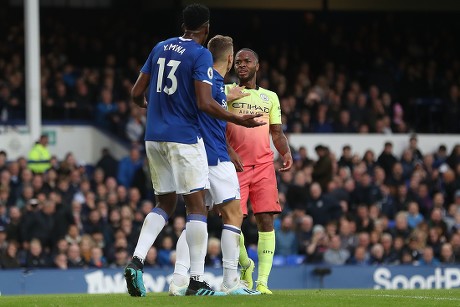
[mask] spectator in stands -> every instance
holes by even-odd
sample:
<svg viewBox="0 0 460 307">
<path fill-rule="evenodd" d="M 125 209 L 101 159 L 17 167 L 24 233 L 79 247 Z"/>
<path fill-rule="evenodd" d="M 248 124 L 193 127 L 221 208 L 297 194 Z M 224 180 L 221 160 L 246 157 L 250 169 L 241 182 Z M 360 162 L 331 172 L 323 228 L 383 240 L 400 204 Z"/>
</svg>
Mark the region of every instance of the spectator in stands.
<svg viewBox="0 0 460 307">
<path fill-rule="evenodd" d="M 135 144 L 143 142 L 145 127 L 145 123 L 146 119 L 144 112 L 141 108 L 132 108 L 130 116 L 126 125 L 126 135 L 129 141 Z"/>
<path fill-rule="evenodd" d="M 451 264 L 451 265 L 456 263 L 456 259 L 454 254 L 453 251 L 452 245 L 449 243 L 444 243 L 441 248 L 440 258 L 440 262 L 443 264 Z"/>
<path fill-rule="evenodd" d="M 127 124 L 129 120 L 131 111 L 138 108 L 134 108 L 130 110 L 127 102 L 123 100 L 119 100 L 116 104 L 116 110 L 108 114 L 108 119 L 110 123 L 110 131 L 114 132 L 118 136 L 126 140 L 127 132 Z"/>
<path fill-rule="evenodd" d="M 173 247 L 174 245 L 172 237 L 169 235 L 167 235 L 163 237 L 161 242 L 161 246 L 158 251 L 158 264 L 161 266 L 171 266 L 174 264 L 172 263 L 171 262 L 171 252 L 173 251 Z"/>
<path fill-rule="evenodd" d="M 367 254 L 365 247 L 359 246 L 354 250 L 354 252 L 353 256 L 348 259 L 346 263 L 346 264 L 355 265 L 368 265 Z"/>
<path fill-rule="evenodd" d="M 338 162 L 338 166 L 341 167 L 347 167 L 351 172 L 353 169 L 353 157 L 351 147 L 350 145 L 344 145 L 342 148 L 342 154 Z"/>
<path fill-rule="evenodd" d="M 18 268 L 20 267 L 20 263 L 18 257 L 18 250 L 17 243 L 14 241 L 9 241 L 8 245 L 5 250 L 4 250 L 0 252 L 0 267 L 4 269 L 11 269 Z M 2 230 L 1 226 L 0 226 L 0 233 Z"/>
<path fill-rule="evenodd" d="M 48 259 L 48 254 L 43 250 L 42 245 L 39 239 L 32 239 L 30 242 L 30 247 L 28 252 L 27 253 L 25 261 L 24 266 L 28 268 L 45 268 L 50 266 L 49 257 Z"/>
<path fill-rule="evenodd" d="M 296 234 L 294 230 L 294 225 L 292 215 L 289 214 L 282 217 L 280 229 L 275 231 L 276 235 L 276 244 L 275 255 L 279 255 L 284 256 L 293 255 L 297 254 L 298 248 L 298 240 Z"/>
<path fill-rule="evenodd" d="M 222 258 L 221 251 L 220 247 L 221 243 L 219 239 L 213 237 L 209 238 L 208 243 L 207 254 L 205 258 L 205 265 L 211 267 L 215 268 L 219 268 L 222 267 Z"/>
<path fill-rule="evenodd" d="M 431 156 L 433 157 L 433 161 L 431 165 L 426 165 L 428 164 L 424 162 L 424 166 L 433 167 L 437 169 L 443 164 L 446 162 L 448 156 L 447 152 L 447 148 L 444 144 L 440 144 L 436 152 L 432 155 Z M 431 155 L 429 154 L 427 155 L 423 156 L 425 157 Z"/>
<path fill-rule="evenodd" d="M 307 263 L 312 263 L 316 264 L 319 263 L 323 263 L 324 259 L 324 254 L 328 248 L 328 244 L 329 240 L 326 234 L 324 227 L 320 225 L 315 225 L 313 229 L 313 234 L 312 239 L 310 243 L 307 247 L 306 252 L 307 255 L 306 260 Z"/>
<path fill-rule="evenodd" d="M 334 220 L 338 220 L 342 214 L 342 209 L 337 201 L 331 197 L 322 193 L 322 189 L 319 183 L 314 182 L 310 188 L 310 199 L 307 203 L 307 214 L 313 217 L 314 224 L 326 225 L 328 221 Z"/>
<path fill-rule="evenodd" d="M 334 127 L 334 132 L 339 133 L 354 133 L 357 131 L 356 130 L 351 121 L 351 116 L 349 111 L 345 109 L 340 111 L 339 119 L 337 124 Z"/>
<path fill-rule="evenodd" d="M 456 144 L 453 148 L 450 155 L 449 156 L 446 160 L 447 165 L 453 170 L 456 170 L 458 165 L 460 164 L 460 144 Z"/>
<path fill-rule="evenodd" d="M 143 160 L 140 155 L 139 149 L 134 145 L 130 150 L 129 155 L 121 160 L 119 163 L 117 176 L 117 180 L 119 184 L 124 186 L 127 188 L 131 187 L 133 181 L 134 175 L 137 169 L 141 168 L 143 164 Z"/>
<path fill-rule="evenodd" d="M 105 176 L 104 179 L 108 177 L 111 177 L 116 178 L 118 173 L 118 163 L 119 163 L 112 155 L 109 149 L 107 148 L 103 148 L 102 150 L 100 159 L 98 160 L 96 164 L 96 168 L 100 168 L 102 169 Z"/>
<path fill-rule="evenodd" d="M 365 204 L 365 205 L 369 206 L 374 203 L 381 199 L 380 188 L 373 183 L 371 177 L 368 173 L 364 173 L 358 183 L 356 189 L 356 201 L 361 204 Z"/>
<path fill-rule="evenodd" d="M 42 134 L 38 140 L 30 151 L 28 155 L 28 168 L 35 173 L 45 173 L 51 166 L 50 161 L 51 155 L 47 147 L 49 142 L 48 135 Z"/>
<path fill-rule="evenodd" d="M 393 238 L 397 237 L 401 237 L 405 239 L 409 237 L 411 231 L 408 224 L 407 219 L 407 213 L 403 211 L 401 211 L 396 215 L 395 220 L 395 226 L 391 231 Z"/>
<path fill-rule="evenodd" d="M 440 256 L 442 244 L 446 241 L 445 237 L 441 235 L 442 231 L 442 230 L 437 227 L 429 228 L 429 232 L 427 240 L 427 245 L 432 247 L 435 257 L 439 257 Z"/>
<path fill-rule="evenodd" d="M 101 127 L 107 129 L 110 127 L 109 114 L 117 110 L 117 105 L 114 103 L 112 93 L 108 88 L 103 88 L 101 92 L 100 102 L 97 103 L 95 115 L 95 119 L 97 124 Z"/>
<path fill-rule="evenodd" d="M 420 265 L 423 266 L 438 266 L 441 264 L 439 260 L 435 257 L 434 258 L 433 248 L 429 246 L 428 246 L 423 249 L 423 255 L 419 262 Z"/>
<path fill-rule="evenodd" d="M 307 215 L 305 215 L 300 218 L 298 229 L 296 233 L 296 234 L 298 241 L 298 254 L 305 254 L 307 246 L 309 245 L 312 237 L 313 224 L 313 220 L 311 216 Z"/>
<path fill-rule="evenodd" d="M 91 257 L 89 263 L 88 262 L 89 267 L 103 268 L 107 266 L 107 263 L 105 258 L 103 254 L 103 250 L 100 247 L 94 246 L 91 249 Z"/>
<path fill-rule="evenodd" d="M 78 244 L 74 243 L 70 244 L 67 252 L 68 263 L 68 267 L 71 268 L 83 268 L 85 265 L 85 263 L 81 256 L 80 252 L 80 248 Z"/>
<path fill-rule="evenodd" d="M 146 256 L 146 258 L 144 262 L 144 267 L 158 268 L 160 266 L 157 261 L 157 251 L 156 247 L 152 246 L 149 250 Z M 128 258 L 128 260 L 127 263 L 129 260 Z"/>
<path fill-rule="evenodd" d="M 400 263 L 402 265 L 413 265 L 418 263 L 413 259 L 411 252 L 406 249 L 403 249 L 401 254 Z"/>
<path fill-rule="evenodd" d="M 384 145 L 384 149 L 380 155 L 377 160 L 377 164 L 383 168 L 387 176 L 390 176 L 393 166 L 397 161 L 397 158 L 394 156 L 393 151 L 393 145 L 391 142 L 387 141 Z"/>
<path fill-rule="evenodd" d="M 378 243 L 376 244 L 374 244 L 371 249 L 369 263 L 371 265 L 381 265 L 386 262 L 385 261 L 384 249 L 382 245 Z"/>
<path fill-rule="evenodd" d="M 350 256 L 350 252 L 348 250 L 341 247 L 341 241 L 339 235 L 335 235 L 330 238 L 329 245 L 327 249 L 324 254 L 324 262 L 325 264 L 334 265 L 344 265 Z"/>
<path fill-rule="evenodd" d="M 314 165 L 313 172 L 312 176 L 314 181 L 320 184 L 323 191 L 327 191 L 327 185 L 332 179 L 333 171 L 332 166 L 332 162 L 329 155 L 330 155 L 329 149 L 325 146 L 321 145 L 315 146 L 315 150 L 318 156 L 318 159 Z"/>
<path fill-rule="evenodd" d="M 288 184 L 286 194 L 286 198 L 287 204 L 290 210 L 293 210 L 297 209 L 305 211 L 307 203 L 308 193 L 308 187 L 305 174 L 304 172 L 297 172 L 294 177 L 293 182 Z"/>
<path fill-rule="evenodd" d="M 417 194 L 416 196 L 419 201 L 418 202 L 420 205 L 420 211 L 423 215 L 424 218 L 427 218 L 433 207 L 433 201 L 429 193 L 429 189 L 426 183 L 420 183 L 419 188 L 418 186 Z"/>
<path fill-rule="evenodd" d="M 383 233 L 381 237 L 381 244 L 383 248 L 383 259 L 384 263 L 389 264 L 397 264 L 398 260 L 398 255 L 393 246 L 393 239 L 390 233 Z"/>
<path fill-rule="evenodd" d="M 440 208 L 435 207 L 431 213 L 430 218 L 428 224 L 430 228 L 435 228 L 439 231 L 439 235 L 443 237 L 446 237 L 448 232 L 447 229 L 447 225 L 444 221 L 442 217 L 442 212 L 441 208 Z"/>
<path fill-rule="evenodd" d="M 419 209 L 418 203 L 414 201 L 413 201 L 408 204 L 408 214 L 407 219 L 409 227 L 413 229 L 416 228 L 419 223 L 423 222 L 424 219 L 422 215 L 420 214 Z"/>
<path fill-rule="evenodd" d="M 56 255 L 55 254 L 53 261 L 54 267 L 55 267 L 61 270 L 67 270 L 68 268 L 68 263 L 66 254 L 60 253 Z"/>
<path fill-rule="evenodd" d="M 370 218 L 368 205 L 364 204 L 359 204 L 356 213 L 356 231 L 359 232 L 364 232 L 371 233 L 374 229 L 374 220 Z"/>
<path fill-rule="evenodd" d="M 450 241 L 455 259 L 456 263 L 460 263 L 460 233 L 457 232 L 452 234 Z"/>
<path fill-rule="evenodd" d="M 115 251 L 115 258 L 113 262 L 112 263 L 111 267 L 120 269 L 125 267 L 128 263 L 130 258 L 130 253 L 128 253 L 128 250 L 124 248 L 117 248 Z"/>
<path fill-rule="evenodd" d="M 341 248 L 347 249 L 351 254 L 353 250 L 358 244 L 358 239 L 356 235 L 356 225 L 355 221 L 350 220 L 346 217 L 341 217 L 339 224 L 339 234 L 341 242 Z"/>
</svg>

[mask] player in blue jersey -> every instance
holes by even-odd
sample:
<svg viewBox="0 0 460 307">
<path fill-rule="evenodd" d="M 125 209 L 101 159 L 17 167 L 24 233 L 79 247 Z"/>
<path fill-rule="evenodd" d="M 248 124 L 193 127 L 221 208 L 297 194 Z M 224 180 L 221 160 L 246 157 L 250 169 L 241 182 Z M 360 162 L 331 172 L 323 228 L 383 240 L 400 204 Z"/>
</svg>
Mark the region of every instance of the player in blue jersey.
<svg viewBox="0 0 460 307">
<path fill-rule="evenodd" d="M 250 290 L 240 279 L 237 272 L 238 264 L 240 234 L 243 215 L 240 203 L 239 183 L 235 168 L 228 154 L 226 142 L 226 122 L 212 117 L 204 113 L 199 113 L 199 119 L 208 160 L 210 188 L 206 195 L 206 205 L 211 209 L 214 204 L 221 214 L 224 223 L 221 238 L 223 269 L 223 281 L 220 290 L 231 295 L 257 295 L 261 292 Z M 242 92 L 243 88 L 235 87 L 230 91 L 228 97 L 225 94 L 224 77 L 231 68 L 233 61 L 233 44 L 232 37 L 217 35 L 208 42 L 208 48 L 213 56 L 214 64 L 212 93 L 215 100 L 221 104 L 222 108 L 227 109 L 227 100 L 231 101 L 246 96 Z M 176 263 L 173 278 L 170 284 L 169 293 L 176 296 L 185 295 L 188 283 L 188 270 L 190 266 L 189 249 L 185 238 L 188 228 L 180 236 L 176 246 Z"/>
<path fill-rule="evenodd" d="M 147 253 L 175 209 L 178 194 L 182 194 L 187 206 L 187 234 L 186 238 L 190 251 L 190 280 L 187 295 L 223 295 L 223 292 L 214 292 L 203 279 L 207 240 L 206 208 L 204 204 L 204 191 L 209 185 L 207 160 L 204 146 L 201 136 L 198 113 L 202 111 L 220 119 L 249 127 L 259 126 L 264 124 L 255 120 L 255 116 L 237 116 L 225 110 L 212 98 L 211 89 L 213 80 L 212 57 L 210 52 L 201 45 L 206 41 L 209 31 L 209 8 L 199 4 L 192 4 L 183 9 L 184 33 L 182 37 L 175 37 L 159 43 L 154 47 L 143 67 L 131 93 L 134 103 L 141 107 L 147 107 L 147 124 L 145 136 L 145 143 L 153 187 L 156 195 L 157 205 L 145 218 L 134 254 L 124 273 L 129 294 L 133 296 L 146 296 L 146 290 L 142 280 L 143 262 Z M 146 100 L 144 93 L 149 89 Z"/>
</svg>

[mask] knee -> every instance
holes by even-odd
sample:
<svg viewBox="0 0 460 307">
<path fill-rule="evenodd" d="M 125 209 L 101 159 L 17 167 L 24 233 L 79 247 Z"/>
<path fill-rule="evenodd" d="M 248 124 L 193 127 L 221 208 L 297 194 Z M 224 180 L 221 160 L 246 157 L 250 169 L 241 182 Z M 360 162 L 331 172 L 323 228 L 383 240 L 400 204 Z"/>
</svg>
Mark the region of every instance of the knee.
<svg viewBox="0 0 460 307">
<path fill-rule="evenodd" d="M 263 213 L 256 215 L 256 220 L 258 228 L 259 231 L 264 232 L 269 232 L 274 230 L 274 219 L 273 214 Z"/>
</svg>

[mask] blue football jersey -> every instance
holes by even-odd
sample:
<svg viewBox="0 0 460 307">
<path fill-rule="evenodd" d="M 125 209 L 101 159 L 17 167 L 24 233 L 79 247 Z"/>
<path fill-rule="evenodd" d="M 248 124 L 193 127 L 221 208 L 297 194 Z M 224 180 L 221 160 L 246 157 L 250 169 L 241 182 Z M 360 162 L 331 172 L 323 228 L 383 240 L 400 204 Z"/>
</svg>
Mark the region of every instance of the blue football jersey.
<svg viewBox="0 0 460 307">
<path fill-rule="evenodd" d="M 212 117 L 203 112 L 199 112 L 199 118 L 201 129 L 201 133 L 205 145 L 207 156 L 209 166 L 214 166 L 218 164 L 218 161 L 230 161 L 226 144 L 226 130 L 227 122 Z M 225 109 L 227 109 L 226 95 L 225 92 L 224 79 L 215 69 L 213 72 L 213 79 L 212 94 L 214 99 Z"/>
<path fill-rule="evenodd" d="M 194 79 L 211 84 L 213 79 L 212 56 L 209 50 L 190 39 L 185 39 L 181 37 L 175 37 L 159 43 L 154 47 L 140 72 L 150 75 L 150 80 L 148 96 L 146 132 L 145 141 L 155 141 L 174 142 L 188 144 L 195 144 L 200 136 L 197 101 L 194 84 Z"/>
</svg>

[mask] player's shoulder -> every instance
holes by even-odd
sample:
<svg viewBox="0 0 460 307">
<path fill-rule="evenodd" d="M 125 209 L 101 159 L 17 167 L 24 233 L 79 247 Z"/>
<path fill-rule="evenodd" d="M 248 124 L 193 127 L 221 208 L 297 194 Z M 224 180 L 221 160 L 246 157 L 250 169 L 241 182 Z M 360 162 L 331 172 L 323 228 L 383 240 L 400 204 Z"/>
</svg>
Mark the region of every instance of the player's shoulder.
<svg viewBox="0 0 460 307">
<path fill-rule="evenodd" d="M 234 81 L 234 83 L 231 83 L 225 84 L 225 88 L 228 89 L 238 86 L 237 85 Z"/>
<path fill-rule="evenodd" d="M 213 69 L 213 78 L 215 81 L 220 83 L 221 84 L 225 83 L 224 82 L 224 77 L 222 76 L 221 75 L 217 70 L 213 68 L 212 71 Z"/>
<path fill-rule="evenodd" d="M 256 90 L 251 93 L 255 96 L 256 96 L 266 103 L 269 102 L 273 104 L 274 103 L 279 103 L 279 99 L 277 94 L 276 93 L 272 91 L 258 86 Z"/>
<path fill-rule="evenodd" d="M 263 94 L 271 98 L 275 98 L 278 99 L 278 95 L 273 91 L 263 88 L 259 86 L 257 89 L 257 92 L 259 92 L 259 94 Z"/>
<path fill-rule="evenodd" d="M 157 43 L 156 47 L 158 47 L 162 46 L 167 45 L 176 41 L 177 41 L 178 37 L 172 37 L 161 41 Z"/>
</svg>

